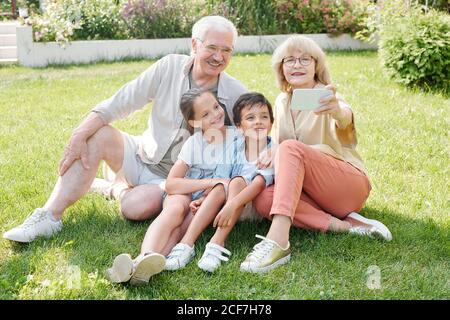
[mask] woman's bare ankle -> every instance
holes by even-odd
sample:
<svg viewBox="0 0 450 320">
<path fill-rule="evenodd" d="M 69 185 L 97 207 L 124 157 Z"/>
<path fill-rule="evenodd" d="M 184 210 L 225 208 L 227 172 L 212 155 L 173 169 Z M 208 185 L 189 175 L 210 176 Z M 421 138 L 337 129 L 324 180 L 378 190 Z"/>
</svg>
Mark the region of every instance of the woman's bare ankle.
<svg viewBox="0 0 450 320">
<path fill-rule="evenodd" d="M 327 232 L 328 231 L 333 232 L 343 233 L 344 232 L 348 232 L 352 225 L 349 221 L 344 221 L 334 217 L 331 217 Z"/>
</svg>

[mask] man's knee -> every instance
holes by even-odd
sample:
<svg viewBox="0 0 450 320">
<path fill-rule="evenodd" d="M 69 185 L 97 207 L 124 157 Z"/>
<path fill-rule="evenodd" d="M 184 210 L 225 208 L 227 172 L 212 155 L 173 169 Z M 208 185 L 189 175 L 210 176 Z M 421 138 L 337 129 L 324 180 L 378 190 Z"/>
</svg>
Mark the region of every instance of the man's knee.
<svg viewBox="0 0 450 320">
<path fill-rule="evenodd" d="M 94 143 L 100 147 L 107 145 L 111 140 L 115 138 L 117 133 L 117 129 L 115 129 L 112 127 L 108 125 L 102 127 L 93 134 L 88 140 L 88 144 L 94 144 Z"/>
<path fill-rule="evenodd" d="M 120 209 L 121 213 L 125 218 L 129 220 L 140 221 L 146 220 L 157 214 L 161 211 L 161 200 L 157 201 L 157 200 L 150 197 L 142 199 L 131 194 L 127 192 L 122 198 L 120 202 Z"/>
<path fill-rule="evenodd" d="M 124 146 L 122 136 L 120 132 L 116 129 L 108 125 L 101 128 L 87 141 L 88 145 L 89 152 L 93 152 L 98 153 L 100 158 L 106 161 L 111 168 L 115 171 L 119 171 L 122 166 L 124 155 Z"/>
</svg>

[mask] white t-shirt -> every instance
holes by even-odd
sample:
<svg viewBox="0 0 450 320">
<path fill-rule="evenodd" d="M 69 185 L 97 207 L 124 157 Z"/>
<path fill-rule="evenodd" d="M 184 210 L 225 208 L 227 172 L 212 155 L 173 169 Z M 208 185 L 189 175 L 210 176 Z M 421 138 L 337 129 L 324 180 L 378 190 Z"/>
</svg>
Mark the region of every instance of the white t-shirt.
<svg viewBox="0 0 450 320">
<path fill-rule="evenodd" d="M 223 164 L 226 160 L 225 154 L 228 144 L 232 143 L 237 133 L 236 127 L 228 126 L 226 132 L 225 140 L 221 143 L 208 143 L 204 137 L 201 131 L 195 133 L 190 137 L 187 140 L 184 144 L 179 154 L 178 159 L 181 160 L 189 166 L 189 170 L 186 176 L 192 179 L 198 179 L 213 178 L 214 172 L 218 164 Z"/>
</svg>

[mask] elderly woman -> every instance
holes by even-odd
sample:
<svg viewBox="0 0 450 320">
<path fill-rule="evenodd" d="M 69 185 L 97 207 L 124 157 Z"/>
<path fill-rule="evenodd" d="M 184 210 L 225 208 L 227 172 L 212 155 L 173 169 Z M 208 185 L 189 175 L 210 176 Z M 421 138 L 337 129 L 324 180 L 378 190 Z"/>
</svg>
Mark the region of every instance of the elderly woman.
<svg viewBox="0 0 450 320">
<path fill-rule="evenodd" d="M 266 237 L 256 235 L 263 240 L 256 245 L 241 266 L 241 271 L 256 272 L 266 272 L 290 260 L 289 232 L 291 225 L 301 228 L 323 231 L 344 232 L 391 240 L 392 236 L 388 228 L 379 221 L 367 219 L 356 213 L 363 207 L 371 189 L 370 183 L 362 160 L 355 148 L 357 143 L 352 109 L 336 92 L 336 88 L 332 83 L 329 70 L 325 63 L 325 54 L 313 40 L 299 35 L 289 38 L 276 49 L 272 58 L 272 65 L 275 71 L 278 85 L 281 91 L 275 102 L 275 122 L 272 134 L 274 143 L 279 145 L 274 157 L 275 175 L 275 185 L 264 190 L 254 202 L 256 210 L 263 216 L 273 221 Z M 321 88 L 332 90 L 332 94 L 319 100 L 322 106 L 315 110 L 299 111 L 290 108 L 293 89 L 312 89 Z M 272 165 L 271 156 L 260 160 L 262 166 Z"/>
</svg>

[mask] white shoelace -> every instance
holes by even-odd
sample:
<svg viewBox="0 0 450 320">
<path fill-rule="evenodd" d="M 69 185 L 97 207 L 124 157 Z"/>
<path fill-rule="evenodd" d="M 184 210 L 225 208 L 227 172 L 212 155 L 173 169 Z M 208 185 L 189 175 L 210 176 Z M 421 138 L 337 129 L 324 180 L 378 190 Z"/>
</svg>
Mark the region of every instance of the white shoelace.
<svg viewBox="0 0 450 320">
<path fill-rule="evenodd" d="M 257 261 L 260 261 L 264 259 L 272 250 L 275 245 L 275 244 L 270 241 L 262 236 L 258 235 L 256 235 L 256 237 L 262 239 L 263 241 L 255 245 L 251 253 L 250 252 L 250 257 L 254 257 Z"/>
<path fill-rule="evenodd" d="M 22 226 L 24 229 L 28 229 L 34 226 L 34 225 L 47 219 L 47 211 L 41 209 L 37 209 L 26 219 L 22 225 Z"/>
<path fill-rule="evenodd" d="M 368 235 L 368 236 L 372 235 L 373 231 L 372 232 L 372 228 L 373 227 L 369 228 L 359 226 L 357 227 L 352 227 L 350 230 L 351 233 L 356 233 L 362 235 Z"/>
</svg>

